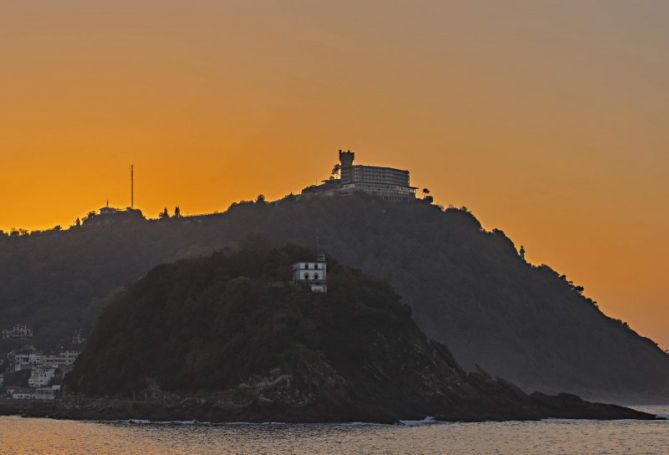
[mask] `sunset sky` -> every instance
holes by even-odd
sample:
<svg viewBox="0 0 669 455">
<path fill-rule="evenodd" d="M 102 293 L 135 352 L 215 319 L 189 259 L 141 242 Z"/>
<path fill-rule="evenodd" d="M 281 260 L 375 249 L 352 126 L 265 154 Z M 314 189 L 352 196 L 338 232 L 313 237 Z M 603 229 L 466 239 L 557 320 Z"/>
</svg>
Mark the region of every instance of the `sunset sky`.
<svg viewBox="0 0 669 455">
<path fill-rule="evenodd" d="M 123 207 L 129 204 L 128 167 L 135 163 L 136 205 L 152 218 L 164 207 L 180 206 L 185 214 L 225 210 L 235 200 L 255 198 L 260 192 L 272 200 L 327 177 L 340 148 L 356 150 L 358 162 L 410 168 L 414 185 L 430 188 L 438 204 L 469 207 L 488 229 L 501 228 L 519 245 L 524 244 L 531 262 L 548 264 L 584 287 L 608 315 L 628 321 L 632 328 L 669 348 L 668 256 L 669 239 L 669 1 L 575 0 L 568 1 L 510 0 L 315 1 L 23 0 L 0 5 L 0 229 L 65 226 L 106 202 Z"/>
</svg>

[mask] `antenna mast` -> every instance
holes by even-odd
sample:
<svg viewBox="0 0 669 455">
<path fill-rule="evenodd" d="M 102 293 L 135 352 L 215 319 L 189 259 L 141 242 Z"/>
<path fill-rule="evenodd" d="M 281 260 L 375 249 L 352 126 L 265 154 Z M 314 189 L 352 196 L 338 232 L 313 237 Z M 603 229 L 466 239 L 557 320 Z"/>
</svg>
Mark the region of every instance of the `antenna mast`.
<svg viewBox="0 0 669 455">
<path fill-rule="evenodd" d="M 130 204 L 131 209 L 134 208 L 134 165 L 131 164 L 130 169 L 130 173 L 131 193 L 131 206 Z"/>
</svg>

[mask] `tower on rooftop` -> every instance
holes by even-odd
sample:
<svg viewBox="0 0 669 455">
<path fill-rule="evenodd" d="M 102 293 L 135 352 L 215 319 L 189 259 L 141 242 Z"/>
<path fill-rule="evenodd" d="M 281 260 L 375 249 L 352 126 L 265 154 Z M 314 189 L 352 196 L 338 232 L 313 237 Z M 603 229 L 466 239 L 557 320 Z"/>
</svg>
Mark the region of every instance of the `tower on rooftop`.
<svg viewBox="0 0 669 455">
<path fill-rule="evenodd" d="M 340 169 L 341 175 L 341 180 L 343 184 L 347 184 L 352 182 L 352 176 L 353 164 L 355 157 L 355 153 L 349 150 L 347 151 L 339 150 Z"/>
</svg>

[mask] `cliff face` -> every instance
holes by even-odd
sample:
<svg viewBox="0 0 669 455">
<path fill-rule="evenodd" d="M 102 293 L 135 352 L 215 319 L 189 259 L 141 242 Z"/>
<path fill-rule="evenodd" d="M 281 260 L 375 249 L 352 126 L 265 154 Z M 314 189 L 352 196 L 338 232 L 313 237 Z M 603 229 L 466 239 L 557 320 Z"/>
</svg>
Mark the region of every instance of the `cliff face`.
<svg viewBox="0 0 669 455">
<path fill-rule="evenodd" d="M 477 365 L 530 391 L 556 392 L 562 390 L 597 399 L 633 402 L 669 401 L 669 357 L 649 340 L 639 336 L 620 322 L 608 318 L 577 288 L 546 266 L 535 267 L 520 259 L 512 242 L 499 231 L 485 232 L 471 214 L 458 210 L 443 210 L 421 203 L 392 203 L 362 196 L 342 198 L 286 199 L 277 203 L 238 204 L 223 214 L 199 218 L 93 226 L 20 238 L 0 238 L 0 278 L 4 284 L 0 289 L 0 322 L 7 324 L 23 320 L 33 323 L 38 333 L 52 341 L 69 335 L 94 315 L 104 296 L 129 281 L 135 280 L 155 265 L 182 257 L 200 255 L 233 244 L 254 231 L 279 242 L 290 241 L 315 246 L 316 242 L 340 260 L 391 282 L 406 304 L 412 308 L 414 321 L 431 337 L 448 345 L 460 365 L 471 371 Z"/>
<path fill-rule="evenodd" d="M 89 342 L 68 380 L 71 390 L 87 397 L 139 398 L 150 412 L 176 417 L 218 420 L 343 421 L 357 420 L 386 422 L 432 416 L 451 420 L 528 419 L 556 416 L 572 417 L 645 418 L 651 417 L 620 408 L 586 404 L 576 398 L 530 397 L 510 384 L 493 379 L 483 372 L 464 373 L 444 346 L 428 339 L 411 319 L 410 310 L 387 284 L 331 262 L 328 294 L 315 294 L 290 281 L 291 264 L 314 254 L 296 246 L 273 250 L 257 244 L 241 251 L 217 253 L 209 257 L 160 266 L 116 297 L 104 311 Z M 123 418 L 133 415 L 112 403 Z M 82 407 L 70 406 L 70 412 L 81 412 Z M 97 413 L 111 406 L 104 403 Z M 95 415 L 95 404 L 87 409 Z"/>
</svg>

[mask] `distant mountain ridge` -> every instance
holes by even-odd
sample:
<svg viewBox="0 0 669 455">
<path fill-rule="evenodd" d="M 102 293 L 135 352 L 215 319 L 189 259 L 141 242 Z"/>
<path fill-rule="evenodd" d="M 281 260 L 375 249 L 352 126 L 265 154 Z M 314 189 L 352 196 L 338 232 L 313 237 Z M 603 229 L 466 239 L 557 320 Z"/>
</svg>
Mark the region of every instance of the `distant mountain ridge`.
<svg viewBox="0 0 669 455">
<path fill-rule="evenodd" d="M 439 208 L 422 202 L 388 202 L 365 194 L 345 197 L 286 198 L 280 201 L 234 204 L 227 212 L 215 215 L 155 221 L 133 220 L 107 223 L 91 223 L 65 231 L 52 231 L 30 236 L 0 237 L 0 324 L 8 326 L 16 322 L 30 322 L 41 339 L 52 343 L 67 337 L 95 315 L 107 294 L 140 277 L 157 264 L 200 255 L 234 244 L 251 233 L 259 233 L 278 242 L 291 241 L 312 246 L 318 245 L 346 263 L 389 281 L 412 309 L 414 319 L 429 336 L 446 344 L 463 367 L 473 369 L 477 365 L 526 389 L 547 392 L 569 391 L 591 399 L 625 402 L 669 402 L 669 357 L 649 339 L 639 336 L 622 323 L 604 316 L 592 301 L 582 295 L 582 288 L 573 285 L 547 266 L 532 266 L 520 258 L 513 243 L 500 231 L 485 232 L 473 215 L 463 210 Z"/>
</svg>

